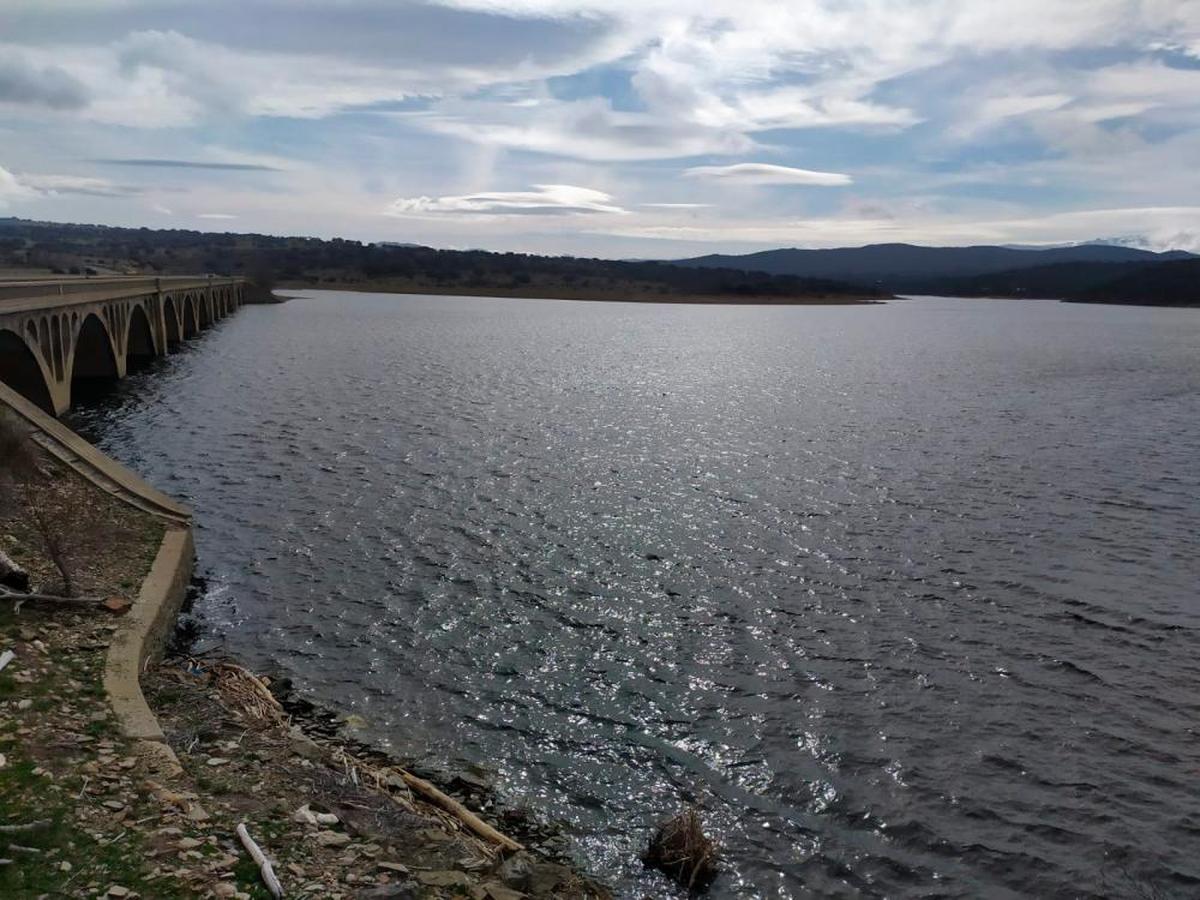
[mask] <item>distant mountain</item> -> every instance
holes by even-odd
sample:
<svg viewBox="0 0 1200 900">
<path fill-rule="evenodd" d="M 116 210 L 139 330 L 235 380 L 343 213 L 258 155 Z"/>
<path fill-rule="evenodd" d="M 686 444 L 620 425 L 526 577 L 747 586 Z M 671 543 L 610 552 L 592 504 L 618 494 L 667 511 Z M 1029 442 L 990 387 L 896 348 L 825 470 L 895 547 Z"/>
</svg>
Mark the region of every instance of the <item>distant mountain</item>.
<svg viewBox="0 0 1200 900">
<path fill-rule="evenodd" d="M 1090 244 L 1040 249 L 1021 249 L 999 246 L 927 247 L 904 244 L 882 244 L 855 248 L 821 249 L 781 249 L 743 255 L 712 255 L 675 261 L 676 265 L 697 268 L 741 269 L 783 275 L 837 280 L 899 293 L 941 293 L 949 281 L 1061 264 L 1151 264 L 1168 260 L 1193 258 L 1191 254 L 1180 251 L 1157 253 L 1133 247 Z"/>
</svg>

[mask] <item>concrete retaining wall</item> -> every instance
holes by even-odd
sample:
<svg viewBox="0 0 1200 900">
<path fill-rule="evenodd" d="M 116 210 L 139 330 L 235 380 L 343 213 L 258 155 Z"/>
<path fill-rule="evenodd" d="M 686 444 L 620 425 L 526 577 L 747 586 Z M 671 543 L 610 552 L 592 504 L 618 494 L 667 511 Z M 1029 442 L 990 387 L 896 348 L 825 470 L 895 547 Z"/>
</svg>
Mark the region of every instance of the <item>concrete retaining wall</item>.
<svg viewBox="0 0 1200 900">
<path fill-rule="evenodd" d="M 159 659 L 172 631 L 194 569 L 194 550 L 189 510 L 144 482 L 140 477 L 100 451 L 1 383 L 0 410 L 7 409 L 21 420 L 38 443 L 98 487 L 146 514 L 153 515 L 167 526 L 154 562 L 129 612 L 120 618 L 108 650 L 103 683 L 123 735 L 143 743 L 142 750 L 168 769 L 179 765 L 141 691 L 139 677 L 147 664 Z"/>
</svg>

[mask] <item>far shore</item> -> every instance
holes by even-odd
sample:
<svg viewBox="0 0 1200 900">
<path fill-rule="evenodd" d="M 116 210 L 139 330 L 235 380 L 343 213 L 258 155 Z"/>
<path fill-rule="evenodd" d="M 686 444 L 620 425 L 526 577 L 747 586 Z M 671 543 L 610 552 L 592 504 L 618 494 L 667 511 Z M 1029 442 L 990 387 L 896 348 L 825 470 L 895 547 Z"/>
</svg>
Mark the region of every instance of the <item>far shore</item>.
<svg viewBox="0 0 1200 900">
<path fill-rule="evenodd" d="M 279 283 L 273 288 L 277 291 L 307 291 L 318 290 L 449 296 L 644 303 L 741 306 L 764 305 L 782 306 L 877 305 L 895 298 L 890 295 L 881 296 L 828 294 L 793 296 L 755 295 L 700 295 L 664 294 L 652 289 L 618 290 L 613 291 L 530 285 L 507 287 L 494 286 L 470 287 L 463 285 L 446 286 L 401 284 L 389 281 L 369 282 L 324 281 L 314 284 L 290 279 Z"/>
</svg>

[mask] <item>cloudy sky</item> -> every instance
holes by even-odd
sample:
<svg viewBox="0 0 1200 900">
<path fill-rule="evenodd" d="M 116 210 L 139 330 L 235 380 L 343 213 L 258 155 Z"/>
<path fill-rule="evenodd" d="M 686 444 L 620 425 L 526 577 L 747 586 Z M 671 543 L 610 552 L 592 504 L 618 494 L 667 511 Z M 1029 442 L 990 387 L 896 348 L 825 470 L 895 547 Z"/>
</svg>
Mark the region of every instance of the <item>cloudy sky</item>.
<svg viewBox="0 0 1200 900">
<path fill-rule="evenodd" d="M 940 244 L 1050 243 L 1113 237 L 1200 250 L 1200 0 L 204 0 L 0 0 L 0 214 L 68 221 L 410 241 L 444 246 L 647 257 L 785 246 L 836 246 L 898 240 Z"/>
</svg>

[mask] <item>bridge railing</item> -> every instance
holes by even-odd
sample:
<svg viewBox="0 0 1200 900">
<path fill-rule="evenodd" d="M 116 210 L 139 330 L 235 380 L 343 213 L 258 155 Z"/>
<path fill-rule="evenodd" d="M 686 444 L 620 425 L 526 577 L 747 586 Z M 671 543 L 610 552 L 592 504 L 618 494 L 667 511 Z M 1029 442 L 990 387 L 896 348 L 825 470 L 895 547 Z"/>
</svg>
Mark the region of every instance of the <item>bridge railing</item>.
<svg viewBox="0 0 1200 900">
<path fill-rule="evenodd" d="M 80 276 L 14 281 L 0 280 L 0 302 L 7 300 L 64 299 L 88 295 L 89 299 L 96 294 L 135 296 L 154 293 L 160 290 L 173 290 L 243 283 L 245 279 L 240 277 L 199 276 L 171 276 L 161 277 L 139 276 L 102 276 L 84 277 Z"/>
</svg>

